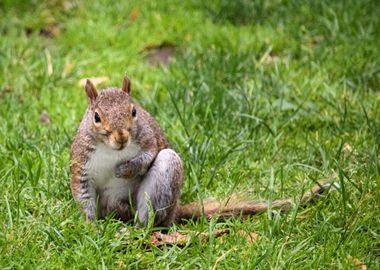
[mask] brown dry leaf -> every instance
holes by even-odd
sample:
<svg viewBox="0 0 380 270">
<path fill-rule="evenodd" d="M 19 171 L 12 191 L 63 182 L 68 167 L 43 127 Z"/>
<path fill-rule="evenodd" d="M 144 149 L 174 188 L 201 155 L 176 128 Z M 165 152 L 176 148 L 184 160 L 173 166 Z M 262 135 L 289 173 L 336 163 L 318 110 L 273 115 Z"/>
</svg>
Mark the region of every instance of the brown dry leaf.
<svg viewBox="0 0 380 270">
<path fill-rule="evenodd" d="M 213 230 L 212 235 L 216 238 L 217 238 L 226 234 L 229 234 L 230 232 L 230 230 L 228 229 L 218 229 L 214 231 Z M 208 233 L 202 233 L 198 235 L 200 236 L 202 240 L 209 238 L 210 234 Z"/>
<path fill-rule="evenodd" d="M 346 143 L 344 143 L 343 148 L 343 153 L 347 156 L 351 154 L 352 152 L 352 146 L 351 148 L 350 144 Z"/>
<path fill-rule="evenodd" d="M 213 234 L 214 237 L 217 238 L 223 235 L 228 234 L 231 232 L 230 229 L 218 229 L 214 231 Z"/>
<path fill-rule="evenodd" d="M 151 237 L 149 241 L 152 244 L 158 247 L 164 244 L 172 245 L 185 246 L 188 241 L 190 241 L 191 237 L 189 234 L 187 234 L 176 232 L 171 233 L 167 234 L 164 234 L 160 232 L 154 232 Z M 219 229 L 214 231 L 213 231 L 211 235 L 217 238 L 223 235 L 231 233 L 229 229 Z M 200 233 L 194 236 L 197 237 L 202 241 L 205 241 L 210 237 L 210 233 Z"/>
<path fill-rule="evenodd" d="M 50 119 L 48 113 L 45 111 L 43 111 L 40 115 L 39 121 L 41 122 L 39 123 L 50 125 Z"/>
<path fill-rule="evenodd" d="M 259 238 L 259 235 L 254 232 L 248 232 L 244 230 L 239 230 L 238 233 L 239 234 L 246 237 L 246 239 L 248 243 L 252 243 L 256 242 Z"/>
<path fill-rule="evenodd" d="M 134 7 L 129 15 L 129 19 L 131 22 L 135 22 L 137 19 L 139 15 L 139 10 L 136 6 L 135 9 Z"/>
<path fill-rule="evenodd" d="M 106 82 L 110 81 L 109 80 L 109 77 L 105 76 L 103 76 L 99 77 L 85 78 L 80 80 L 79 83 L 80 86 L 84 87 L 86 84 L 87 79 L 91 80 L 92 83 L 96 86 L 101 83 Z"/>
<path fill-rule="evenodd" d="M 355 269 L 365 270 L 367 269 L 366 265 L 357 258 L 354 258 L 353 262 Z"/>
<path fill-rule="evenodd" d="M 168 234 L 164 234 L 160 232 L 154 232 L 151 237 L 149 242 L 154 245 L 158 247 L 164 244 L 175 245 L 183 246 L 190 240 L 190 236 L 188 235 L 177 232 L 170 233 Z"/>
<path fill-rule="evenodd" d="M 44 27 L 40 29 L 40 35 L 49 38 L 54 38 L 59 36 L 61 32 L 58 24 L 55 24 L 51 25 Z"/>
</svg>

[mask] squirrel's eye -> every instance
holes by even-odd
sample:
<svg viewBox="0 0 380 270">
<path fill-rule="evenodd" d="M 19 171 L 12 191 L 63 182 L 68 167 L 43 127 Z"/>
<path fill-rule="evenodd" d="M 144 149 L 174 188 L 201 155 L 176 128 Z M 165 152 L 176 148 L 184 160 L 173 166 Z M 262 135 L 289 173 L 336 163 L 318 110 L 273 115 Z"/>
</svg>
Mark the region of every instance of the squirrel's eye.
<svg viewBox="0 0 380 270">
<path fill-rule="evenodd" d="M 94 117 L 95 123 L 100 123 L 101 121 L 101 119 L 98 113 L 96 112 L 95 111 L 95 116 Z"/>
<path fill-rule="evenodd" d="M 135 117 L 137 112 L 135 107 L 133 107 L 132 112 L 132 117 Z"/>
</svg>

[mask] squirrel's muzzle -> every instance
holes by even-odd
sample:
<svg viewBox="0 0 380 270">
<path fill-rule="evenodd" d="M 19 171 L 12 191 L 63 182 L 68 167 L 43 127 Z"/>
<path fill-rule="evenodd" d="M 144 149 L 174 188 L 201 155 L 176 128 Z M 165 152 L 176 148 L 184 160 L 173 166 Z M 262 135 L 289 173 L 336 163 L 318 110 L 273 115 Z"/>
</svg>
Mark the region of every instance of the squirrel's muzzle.
<svg viewBox="0 0 380 270">
<path fill-rule="evenodd" d="M 127 143 L 128 141 L 129 135 L 128 131 L 124 130 L 113 131 L 110 137 L 110 141 L 111 145 L 114 149 L 121 150 L 122 150 Z"/>
</svg>

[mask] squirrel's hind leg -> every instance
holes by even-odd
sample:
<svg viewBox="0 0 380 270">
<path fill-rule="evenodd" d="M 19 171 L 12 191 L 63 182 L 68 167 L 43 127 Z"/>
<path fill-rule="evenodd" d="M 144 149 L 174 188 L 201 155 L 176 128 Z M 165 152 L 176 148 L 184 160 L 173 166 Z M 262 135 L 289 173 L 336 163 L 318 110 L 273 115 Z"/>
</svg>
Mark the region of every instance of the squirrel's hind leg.
<svg viewBox="0 0 380 270">
<path fill-rule="evenodd" d="M 167 226 L 173 222 L 183 183 L 183 168 L 181 159 L 177 153 L 170 149 L 163 149 L 158 154 L 155 160 L 143 179 L 137 194 L 137 203 L 138 217 L 140 222 L 144 227 L 148 224 L 150 208 L 154 213 L 154 225 Z"/>
</svg>

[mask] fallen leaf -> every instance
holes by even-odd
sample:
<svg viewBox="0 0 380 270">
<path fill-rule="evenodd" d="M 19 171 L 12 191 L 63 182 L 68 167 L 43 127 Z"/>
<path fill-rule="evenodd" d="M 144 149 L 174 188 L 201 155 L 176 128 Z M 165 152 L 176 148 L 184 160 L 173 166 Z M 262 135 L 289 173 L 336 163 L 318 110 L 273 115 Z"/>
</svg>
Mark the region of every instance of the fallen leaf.
<svg viewBox="0 0 380 270">
<path fill-rule="evenodd" d="M 129 20 L 132 22 L 136 21 L 139 15 L 139 9 L 135 7 L 135 9 L 134 7 L 129 15 Z"/>
<path fill-rule="evenodd" d="M 218 237 L 223 236 L 221 235 L 229 234 L 231 232 L 230 229 L 218 229 L 214 231 L 212 235 L 217 238 Z"/>
<path fill-rule="evenodd" d="M 99 77 L 85 78 L 80 80 L 79 83 L 80 86 L 84 87 L 86 84 L 87 79 L 91 80 L 92 83 L 96 86 L 101 83 L 106 82 L 110 81 L 109 80 L 109 77 L 105 76 L 103 76 Z"/>
<path fill-rule="evenodd" d="M 344 143 L 343 147 L 343 151 L 346 156 L 350 155 L 352 152 L 352 148 L 348 143 Z"/>
<path fill-rule="evenodd" d="M 60 28 L 58 24 L 54 24 L 52 25 L 51 25 L 41 28 L 39 34 L 42 36 L 49 38 L 54 38 L 59 36 L 60 34 Z"/>
<path fill-rule="evenodd" d="M 164 244 L 183 246 L 188 242 L 191 238 L 190 234 L 181 233 L 179 232 L 175 232 L 167 234 L 164 234 L 160 232 L 154 232 L 151 237 L 150 239 L 150 243 L 156 246 L 160 246 Z M 224 234 L 229 233 L 229 229 L 221 229 L 213 232 L 212 235 L 216 238 Z M 200 240 L 204 241 L 208 239 L 210 235 L 209 233 L 200 233 L 195 235 L 196 238 L 197 236 Z"/>
<path fill-rule="evenodd" d="M 40 115 L 39 121 L 43 124 L 51 125 L 50 124 L 50 119 L 48 113 L 45 111 L 43 111 Z"/>
<path fill-rule="evenodd" d="M 353 262 L 355 269 L 365 270 L 367 269 L 366 265 L 357 258 L 354 258 Z"/>
<path fill-rule="evenodd" d="M 211 235 L 216 238 L 218 238 L 226 234 L 229 234 L 230 233 L 230 229 L 218 229 L 214 231 L 213 231 Z M 203 240 L 205 240 L 210 237 L 210 233 L 200 233 L 199 236 Z"/>
<path fill-rule="evenodd" d="M 189 235 L 178 233 L 180 232 L 175 232 L 167 234 L 164 234 L 160 232 L 154 232 L 151 237 L 149 242 L 154 245 L 158 247 L 164 244 L 174 245 L 183 246 L 191 239 Z"/>
<path fill-rule="evenodd" d="M 248 232 L 244 230 L 239 230 L 238 233 L 239 234 L 246 237 L 247 242 L 250 243 L 256 242 L 259 238 L 259 235 L 254 232 Z"/>
<path fill-rule="evenodd" d="M 150 237 L 147 243 L 158 247 L 165 245 L 174 245 L 179 247 L 183 247 L 191 241 L 191 239 L 196 238 L 203 242 L 208 241 L 210 237 L 218 238 L 223 241 L 223 239 L 221 236 L 229 234 L 233 231 L 228 228 L 221 229 L 217 229 L 210 233 L 208 232 L 200 232 L 202 233 L 192 231 L 182 232 L 177 232 L 163 233 L 159 231 L 153 232 Z M 236 233 L 245 237 L 246 237 L 248 243 L 252 243 L 258 240 L 259 236 L 253 232 L 248 232 L 244 230 L 240 230 Z M 123 228 L 114 236 L 119 240 L 126 236 L 129 238 L 130 234 L 129 229 Z"/>
<path fill-rule="evenodd" d="M 159 232 L 154 232 L 151 236 L 149 242 L 150 243 L 157 247 L 161 246 L 165 244 L 170 245 L 175 245 L 183 247 L 190 241 L 192 237 L 196 237 L 202 241 L 207 241 L 212 235 L 214 238 L 218 238 L 224 235 L 232 233 L 230 229 L 217 229 L 210 234 L 205 232 L 196 234 L 193 236 L 190 235 L 190 233 L 186 233 L 174 232 L 166 234 Z M 252 243 L 258 240 L 258 235 L 253 232 L 248 232 L 241 230 L 237 232 L 241 235 L 245 236 L 248 242 Z"/>
</svg>

